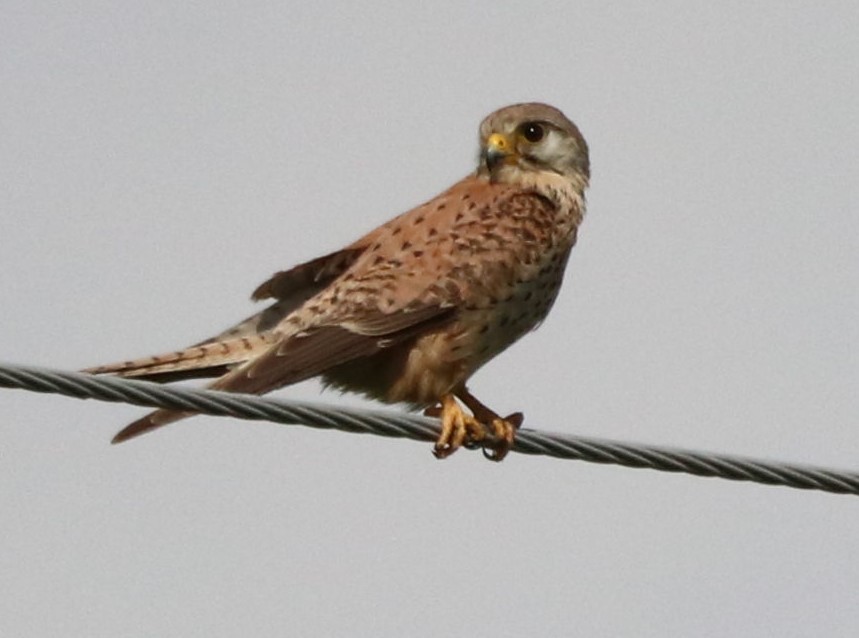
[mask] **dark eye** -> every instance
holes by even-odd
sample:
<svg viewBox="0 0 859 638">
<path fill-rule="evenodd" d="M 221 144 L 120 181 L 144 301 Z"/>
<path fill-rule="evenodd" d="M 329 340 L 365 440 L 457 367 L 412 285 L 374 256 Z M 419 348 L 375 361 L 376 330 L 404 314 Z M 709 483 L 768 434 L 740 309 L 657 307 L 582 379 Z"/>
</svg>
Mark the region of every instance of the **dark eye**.
<svg viewBox="0 0 859 638">
<path fill-rule="evenodd" d="M 544 137 L 545 133 L 544 127 L 538 123 L 530 122 L 532 123 L 527 123 L 522 126 L 522 134 L 527 141 L 531 143 L 537 143 Z"/>
</svg>

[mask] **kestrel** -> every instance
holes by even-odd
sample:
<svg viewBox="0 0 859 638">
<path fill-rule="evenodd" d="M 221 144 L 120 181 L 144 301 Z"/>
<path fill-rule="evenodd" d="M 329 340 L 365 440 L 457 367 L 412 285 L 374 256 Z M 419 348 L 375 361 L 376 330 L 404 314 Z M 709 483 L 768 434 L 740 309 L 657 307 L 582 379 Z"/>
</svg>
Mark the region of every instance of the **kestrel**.
<svg viewBox="0 0 859 638">
<path fill-rule="evenodd" d="M 340 250 L 275 274 L 252 293 L 253 300 L 274 300 L 270 306 L 217 336 L 177 352 L 86 369 L 91 374 L 107 373 L 164 382 L 195 377 L 219 377 L 208 386 L 216 390 L 262 394 L 319 375 L 328 386 L 389 403 L 404 403 L 441 417 L 442 430 L 433 452 L 439 458 L 446 457 L 462 445 L 482 447 L 487 457 L 501 461 L 512 445 L 522 414 L 501 417 L 478 401 L 466 388 L 466 381 L 484 364 L 542 322 L 554 302 L 585 210 L 585 192 L 589 179 L 588 147 L 578 128 L 557 109 L 537 102 L 507 106 L 485 117 L 479 128 L 480 155 L 477 170 L 429 201 L 393 219 Z M 116 444 L 194 413 L 159 409 L 128 425 L 112 439 Z"/>
</svg>

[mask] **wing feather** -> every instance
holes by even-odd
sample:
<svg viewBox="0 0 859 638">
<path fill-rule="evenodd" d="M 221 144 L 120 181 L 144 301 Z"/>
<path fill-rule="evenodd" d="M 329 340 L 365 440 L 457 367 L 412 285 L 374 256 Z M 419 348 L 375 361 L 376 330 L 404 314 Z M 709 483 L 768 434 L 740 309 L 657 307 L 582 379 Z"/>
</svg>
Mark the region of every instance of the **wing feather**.
<svg viewBox="0 0 859 638">
<path fill-rule="evenodd" d="M 367 325 L 363 321 L 316 327 L 285 338 L 259 357 L 232 371 L 214 382 L 210 387 L 221 390 L 260 394 L 313 377 L 340 365 L 356 359 L 369 356 L 398 344 L 425 330 L 452 320 L 455 315 L 455 308 L 432 307 L 410 312 L 403 311 L 382 318 L 370 317 Z"/>
</svg>

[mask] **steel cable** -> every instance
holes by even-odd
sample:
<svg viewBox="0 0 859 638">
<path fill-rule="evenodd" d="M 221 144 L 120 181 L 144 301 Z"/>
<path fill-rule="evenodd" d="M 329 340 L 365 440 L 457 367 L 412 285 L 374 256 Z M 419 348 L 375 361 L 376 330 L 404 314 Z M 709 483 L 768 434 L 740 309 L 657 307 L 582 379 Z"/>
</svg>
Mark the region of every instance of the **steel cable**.
<svg viewBox="0 0 859 638">
<path fill-rule="evenodd" d="M 319 404 L 156 384 L 148 382 L 0 363 L 0 386 L 45 393 L 54 393 L 77 398 L 194 411 L 204 414 L 257 420 L 434 442 L 439 432 L 438 420 L 427 417 L 390 411 L 342 408 Z M 663 471 L 837 493 L 859 495 L 859 474 L 834 470 L 737 457 L 625 443 L 553 433 L 522 428 L 518 431 L 513 452 Z"/>
</svg>

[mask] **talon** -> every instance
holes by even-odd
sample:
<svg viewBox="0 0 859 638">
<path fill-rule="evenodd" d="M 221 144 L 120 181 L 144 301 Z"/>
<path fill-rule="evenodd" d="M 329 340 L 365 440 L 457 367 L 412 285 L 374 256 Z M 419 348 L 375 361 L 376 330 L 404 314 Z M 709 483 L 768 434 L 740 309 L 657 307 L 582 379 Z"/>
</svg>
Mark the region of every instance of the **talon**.
<svg viewBox="0 0 859 638">
<path fill-rule="evenodd" d="M 510 416 L 505 419 L 497 418 L 492 420 L 491 425 L 493 432 L 493 440 L 484 445 L 483 450 L 484 457 L 495 462 L 500 462 L 512 448 L 515 438 L 515 433 L 521 422 L 521 413 L 520 418 L 517 423 L 510 420 Z"/>
<path fill-rule="evenodd" d="M 435 445 L 433 452 L 436 457 L 442 460 L 463 446 L 470 448 L 478 447 L 487 438 L 488 434 L 486 426 L 470 415 L 465 414 L 453 395 L 445 395 L 441 401 L 441 409 L 442 431 Z"/>
<path fill-rule="evenodd" d="M 514 430 L 518 430 L 521 426 L 524 420 L 524 416 L 522 412 L 516 412 L 507 416 L 502 419 L 512 426 Z"/>
<path fill-rule="evenodd" d="M 479 420 L 487 424 L 491 428 L 492 436 L 483 446 L 484 457 L 494 461 L 501 461 L 513 446 L 516 431 L 524 421 L 524 415 L 520 412 L 515 412 L 503 418 L 484 405 L 464 387 L 459 388 L 456 394 L 475 416 Z"/>
<path fill-rule="evenodd" d="M 481 448 L 486 458 L 495 461 L 501 461 L 513 447 L 516 431 L 521 425 L 524 418 L 520 411 L 502 418 L 481 403 L 462 386 L 453 394 L 444 395 L 440 401 L 440 405 L 427 408 L 423 414 L 430 416 L 441 416 L 442 430 L 432 453 L 439 459 L 445 458 L 461 447 L 469 449 Z M 458 397 L 473 414 L 467 415 L 457 401 Z"/>
</svg>

